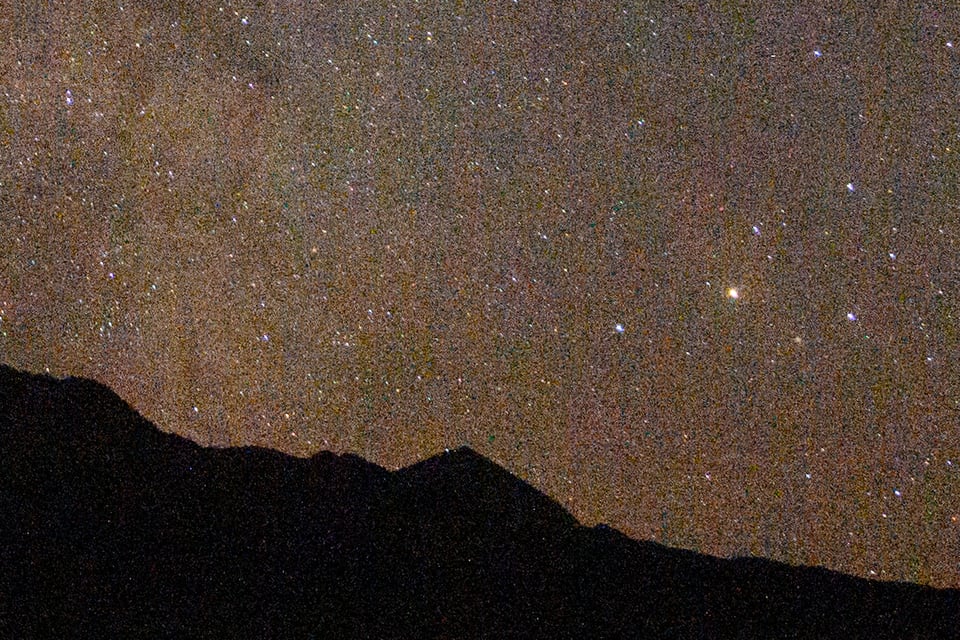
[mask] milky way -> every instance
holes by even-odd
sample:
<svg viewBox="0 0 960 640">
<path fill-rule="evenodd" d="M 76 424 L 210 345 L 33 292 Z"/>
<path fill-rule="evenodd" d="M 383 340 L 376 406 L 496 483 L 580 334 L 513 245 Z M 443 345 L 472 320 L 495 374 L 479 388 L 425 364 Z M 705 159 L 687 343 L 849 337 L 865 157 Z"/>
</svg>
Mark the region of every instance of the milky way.
<svg viewBox="0 0 960 640">
<path fill-rule="evenodd" d="M 465 443 L 557 498 L 586 524 L 603 520 L 634 536 L 720 555 L 752 554 L 875 577 L 960 587 L 960 90 L 960 9 L 903 8 L 902 3 L 405 2 L 393 3 L 111 3 L 15 5 L 0 13 L 0 358 L 24 369 L 97 378 L 160 426 L 213 446 L 258 444 L 305 456 L 322 449 L 352 451 L 391 469 Z"/>
</svg>

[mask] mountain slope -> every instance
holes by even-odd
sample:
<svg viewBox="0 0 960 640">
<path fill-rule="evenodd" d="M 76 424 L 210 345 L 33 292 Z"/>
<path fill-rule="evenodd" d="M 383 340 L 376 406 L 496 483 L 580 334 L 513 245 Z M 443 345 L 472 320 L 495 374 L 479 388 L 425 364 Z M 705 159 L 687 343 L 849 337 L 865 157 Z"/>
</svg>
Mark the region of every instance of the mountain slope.
<svg viewBox="0 0 960 640">
<path fill-rule="evenodd" d="M 633 540 L 608 527 L 583 528 L 557 503 L 470 449 L 456 449 L 393 473 L 354 456 L 322 453 L 305 460 L 258 448 L 209 449 L 156 429 L 107 388 L 93 381 L 36 376 L 0 366 L 0 633 L 4 637 L 140 637 L 573 638 L 951 638 L 960 626 L 960 591 L 867 581 L 820 569 L 792 567 L 760 559 L 722 560 Z"/>
</svg>

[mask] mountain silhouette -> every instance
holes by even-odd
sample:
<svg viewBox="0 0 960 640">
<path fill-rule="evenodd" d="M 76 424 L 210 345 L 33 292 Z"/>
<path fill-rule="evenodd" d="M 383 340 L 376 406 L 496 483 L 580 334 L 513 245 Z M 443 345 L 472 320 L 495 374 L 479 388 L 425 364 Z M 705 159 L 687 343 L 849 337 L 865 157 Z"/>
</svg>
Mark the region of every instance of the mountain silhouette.
<svg viewBox="0 0 960 640">
<path fill-rule="evenodd" d="M 939 590 L 912 584 L 870 581 L 816 568 L 794 567 L 762 559 L 719 559 L 631 539 L 608 526 L 584 527 L 554 501 L 469 448 L 452 450 L 393 473 L 358 457 L 322 452 L 306 460 L 255 447 L 212 449 L 157 429 L 105 386 L 82 378 L 55 379 L 0 366 L 0 633 L 1 637 L 261 638 L 957 638 L 960 627 L 960 590 Z"/>
</svg>

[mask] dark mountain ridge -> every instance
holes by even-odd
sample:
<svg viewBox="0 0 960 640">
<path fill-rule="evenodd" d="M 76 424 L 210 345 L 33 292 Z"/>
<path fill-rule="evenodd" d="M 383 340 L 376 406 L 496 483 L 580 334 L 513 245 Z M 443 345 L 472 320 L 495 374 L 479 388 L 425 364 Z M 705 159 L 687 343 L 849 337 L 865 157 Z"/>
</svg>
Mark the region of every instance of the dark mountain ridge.
<svg viewBox="0 0 960 640">
<path fill-rule="evenodd" d="M 722 560 L 631 539 L 608 527 L 584 528 L 556 502 L 468 448 L 452 450 L 393 473 L 355 456 L 323 452 L 304 460 L 257 447 L 210 449 L 158 430 L 102 384 L 78 378 L 59 380 L 0 367 L 0 634 L 4 637 L 105 637 L 582 638 L 957 638 L 960 627 L 960 590 L 938 590 L 911 584 L 868 581 L 817 568 L 793 567 L 761 559 Z"/>
</svg>

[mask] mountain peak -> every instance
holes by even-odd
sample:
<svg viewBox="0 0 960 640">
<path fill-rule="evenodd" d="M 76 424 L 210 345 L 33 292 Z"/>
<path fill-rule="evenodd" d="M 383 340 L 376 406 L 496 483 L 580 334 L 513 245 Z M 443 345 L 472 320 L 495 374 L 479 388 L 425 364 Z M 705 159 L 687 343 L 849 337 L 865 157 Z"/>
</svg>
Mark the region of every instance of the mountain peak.
<svg viewBox="0 0 960 640">
<path fill-rule="evenodd" d="M 459 457 L 467 459 L 478 459 L 487 460 L 487 459 L 468 445 L 462 445 L 458 447 L 450 449 L 446 449 L 439 455 L 444 456 L 450 456 Z"/>
<path fill-rule="evenodd" d="M 498 469 L 503 468 L 468 445 L 463 445 L 455 448 L 448 448 L 430 457 L 399 470 L 404 472 L 425 467 L 433 468 L 454 466 L 461 467 L 494 467 Z"/>
<path fill-rule="evenodd" d="M 547 526 L 574 527 L 579 524 L 574 517 L 550 497 L 498 464 L 468 446 L 462 446 L 454 449 L 447 449 L 437 455 L 395 472 L 402 483 L 419 496 L 421 508 L 451 512 L 459 509 L 458 505 L 489 514 L 494 513 L 503 518 L 520 520 L 527 519 L 532 526 Z"/>
</svg>

